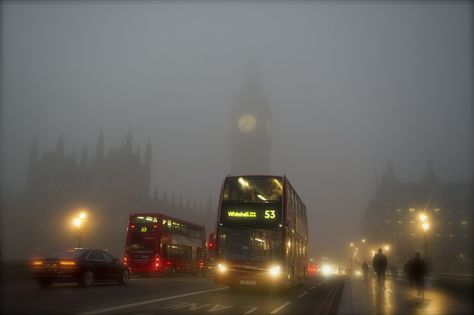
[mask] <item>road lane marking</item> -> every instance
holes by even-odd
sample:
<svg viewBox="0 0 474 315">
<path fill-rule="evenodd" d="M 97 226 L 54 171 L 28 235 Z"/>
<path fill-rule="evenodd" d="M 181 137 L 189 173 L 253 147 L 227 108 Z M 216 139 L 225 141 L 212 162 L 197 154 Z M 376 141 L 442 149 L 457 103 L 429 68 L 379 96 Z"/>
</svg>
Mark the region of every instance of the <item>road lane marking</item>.
<svg viewBox="0 0 474 315">
<path fill-rule="evenodd" d="M 275 309 L 271 312 L 269 313 L 271 314 L 275 314 L 277 313 L 288 305 L 292 303 L 290 302 L 286 302 L 286 303 Z"/>
<path fill-rule="evenodd" d="M 208 310 L 208 312 L 212 312 L 219 311 L 225 309 L 227 309 L 233 307 L 233 305 L 220 305 L 218 304 L 214 306 Z"/>
<path fill-rule="evenodd" d="M 190 296 L 204 293 L 213 292 L 227 289 L 227 287 L 218 288 L 198 291 L 177 295 L 165 297 L 133 303 L 121 305 L 118 306 L 105 308 L 97 310 L 79 313 L 79 315 L 91 315 L 105 313 L 114 311 L 122 309 L 134 307 L 152 303 L 164 301 L 178 298 Z"/>
<path fill-rule="evenodd" d="M 258 309 L 258 307 L 255 307 L 251 308 L 251 309 L 244 313 L 242 314 L 246 315 L 244 314 L 249 314 L 253 312 Z"/>
<path fill-rule="evenodd" d="M 299 298 L 303 297 L 305 295 L 309 293 L 306 291 L 302 293 L 297 297 Z"/>
<path fill-rule="evenodd" d="M 315 289 L 316 285 L 314 286 L 313 286 L 309 289 L 311 290 Z"/>
</svg>

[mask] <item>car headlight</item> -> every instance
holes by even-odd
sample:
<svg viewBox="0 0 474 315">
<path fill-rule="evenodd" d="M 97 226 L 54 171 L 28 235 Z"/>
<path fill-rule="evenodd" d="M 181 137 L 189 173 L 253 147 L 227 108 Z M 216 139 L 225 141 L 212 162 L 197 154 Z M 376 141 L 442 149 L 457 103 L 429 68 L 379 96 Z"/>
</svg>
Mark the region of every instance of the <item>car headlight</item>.
<svg viewBox="0 0 474 315">
<path fill-rule="evenodd" d="M 277 277 L 281 274 L 282 270 L 281 271 L 281 266 L 277 265 L 273 265 L 275 266 L 271 266 L 268 271 L 270 276 L 273 277 Z"/>
<path fill-rule="evenodd" d="M 321 270 L 322 274 L 326 276 L 331 275 L 333 271 L 332 272 L 332 267 L 330 265 L 326 264 L 322 266 Z"/>
<path fill-rule="evenodd" d="M 223 273 L 225 273 L 227 270 L 227 266 L 225 264 L 219 263 L 218 265 L 217 263 L 217 268 L 218 272 Z"/>
</svg>

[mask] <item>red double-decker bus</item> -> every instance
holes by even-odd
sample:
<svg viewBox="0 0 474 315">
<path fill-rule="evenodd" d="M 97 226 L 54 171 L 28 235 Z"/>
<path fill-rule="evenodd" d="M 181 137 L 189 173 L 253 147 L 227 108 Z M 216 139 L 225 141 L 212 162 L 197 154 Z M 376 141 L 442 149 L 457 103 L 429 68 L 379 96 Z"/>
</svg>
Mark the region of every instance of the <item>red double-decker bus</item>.
<svg viewBox="0 0 474 315">
<path fill-rule="evenodd" d="M 288 180 L 285 176 L 227 176 L 222 188 L 218 213 L 218 218 L 216 236 L 216 265 L 215 278 L 216 282 L 225 284 L 231 287 L 266 285 L 287 287 L 302 283 L 305 276 L 306 257 L 308 237 L 307 218 L 306 207 Z"/>
<path fill-rule="evenodd" d="M 179 273 L 199 273 L 203 267 L 202 255 L 205 248 L 205 227 L 179 219 L 168 216 L 161 213 L 132 213 L 129 218 L 126 241 L 124 263 L 129 266 L 134 273 L 153 273 L 158 274 L 162 273 L 172 275 Z"/>
</svg>

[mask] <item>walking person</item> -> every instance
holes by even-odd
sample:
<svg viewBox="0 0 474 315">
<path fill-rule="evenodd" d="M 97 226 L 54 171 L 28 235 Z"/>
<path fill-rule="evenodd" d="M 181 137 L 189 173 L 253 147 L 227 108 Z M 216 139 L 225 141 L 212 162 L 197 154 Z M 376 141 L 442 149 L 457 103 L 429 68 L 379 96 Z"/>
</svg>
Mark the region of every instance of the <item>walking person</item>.
<svg viewBox="0 0 474 315">
<path fill-rule="evenodd" d="M 420 253 L 416 252 L 418 253 L 415 253 L 415 257 L 412 261 L 411 267 L 411 271 L 415 286 L 417 290 L 417 296 L 423 300 L 424 300 L 425 282 L 425 278 L 428 274 L 428 270 L 426 262 L 420 257 Z"/>
<path fill-rule="evenodd" d="M 372 263 L 374 271 L 377 273 L 377 281 L 381 289 L 385 289 L 385 274 L 388 263 L 387 256 L 382 253 L 382 249 L 380 248 L 379 247 L 378 252 L 374 257 Z"/>
<path fill-rule="evenodd" d="M 367 282 L 368 282 L 369 278 L 369 266 L 367 262 L 368 261 L 363 261 L 365 262 L 361 265 L 362 271 L 363 269 L 364 281 Z"/>
</svg>

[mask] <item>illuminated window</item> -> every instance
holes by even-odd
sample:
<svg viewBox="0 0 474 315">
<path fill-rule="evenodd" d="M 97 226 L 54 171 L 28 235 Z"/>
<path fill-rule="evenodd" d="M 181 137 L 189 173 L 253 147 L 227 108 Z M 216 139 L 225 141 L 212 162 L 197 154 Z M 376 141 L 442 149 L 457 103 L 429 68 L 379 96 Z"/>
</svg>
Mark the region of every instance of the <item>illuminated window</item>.
<svg viewBox="0 0 474 315">
<path fill-rule="evenodd" d="M 441 211 L 441 209 L 439 208 L 437 208 L 433 210 L 435 211 L 433 212 L 437 213 Z"/>
<path fill-rule="evenodd" d="M 416 222 L 414 220 L 410 220 L 409 222 L 410 224 L 414 224 Z"/>
<path fill-rule="evenodd" d="M 449 237 L 453 238 L 455 236 L 453 234 L 449 234 Z"/>
<path fill-rule="evenodd" d="M 462 221 L 461 222 L 462 225 L 467 225 L 468 223 L 468 221 L 466 220 L 464 220 Z"/>
<path fill-rule="evenodd" d="M 399 221 L 398 219 L 397 224 L 402 224 L 404 222 L 400 220 Z"/>
<path fill-rule="evenodd" d="M 396 209 L 396 212 L 400 212 L 398 213 L 402 212 L 402 209 Z"/>
<path fill-rule="evenodd" d="M 409 212 L 415 212 L 415 209 L 413 208 L 409 208 Z"/>
</svg>

